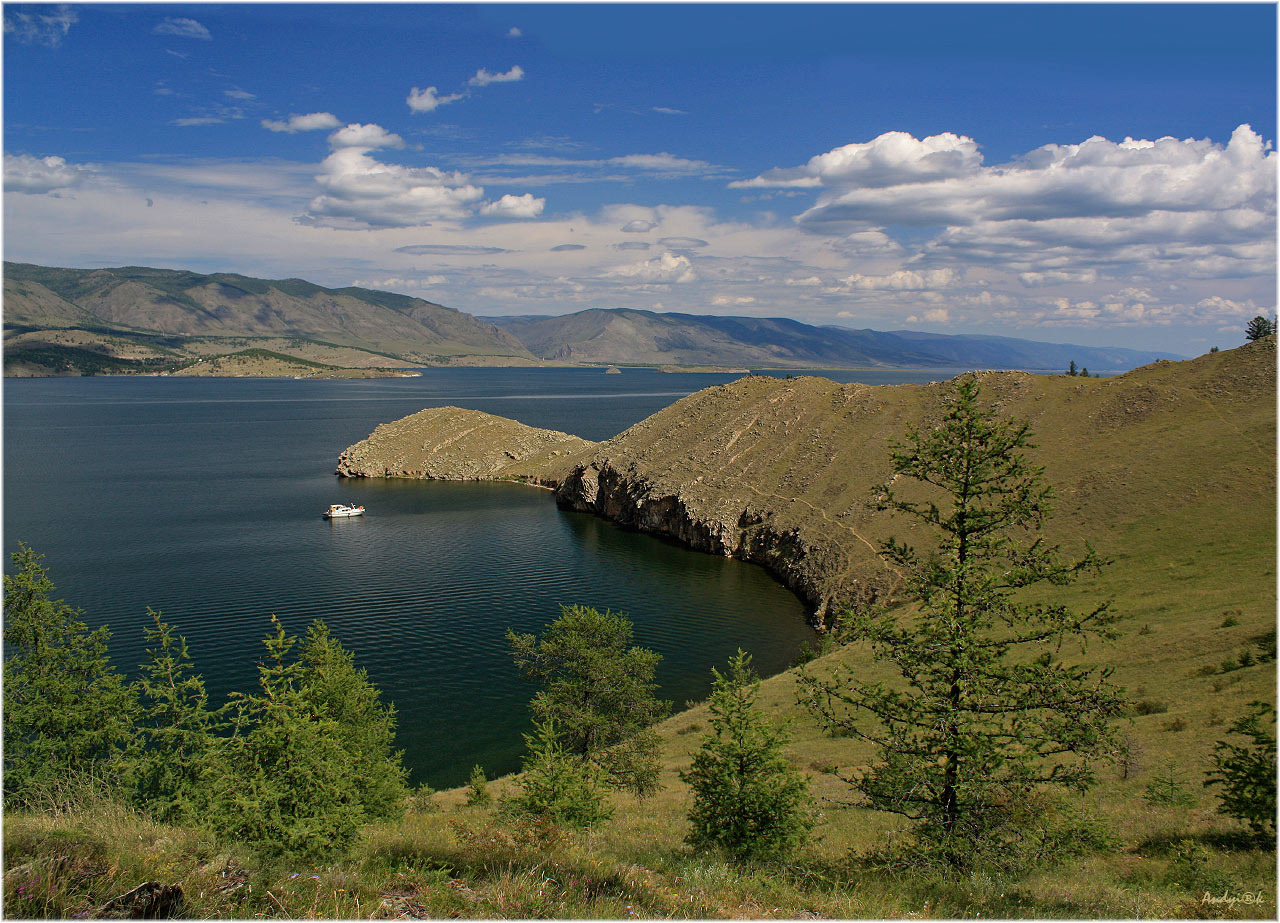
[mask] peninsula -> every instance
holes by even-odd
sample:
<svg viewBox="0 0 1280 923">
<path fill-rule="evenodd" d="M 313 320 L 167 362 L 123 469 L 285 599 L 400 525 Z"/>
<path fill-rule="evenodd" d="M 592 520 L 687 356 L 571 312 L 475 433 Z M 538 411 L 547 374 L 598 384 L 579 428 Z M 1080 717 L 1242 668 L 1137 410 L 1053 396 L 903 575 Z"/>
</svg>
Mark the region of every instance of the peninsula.
<svg viewBox="0 0 1280 923">
<path fill-rule="evenodd" d="M 841 385 L 821 377 L 780 378 L 749 376 L 693 393 L 599 445 L 474 411 L 431 409 L 379 427 L 370 438 L 344 451 L 337 473 L 346 476 L 432 477 L 517 480 L 554 487 L 561 507 L 596 513 L 621 525 L 678 540 L 691 548 L 759 563 L 805 600 L 820 625 L 834 608 L 862 600 L 893 601 L 897 578 L 876 553 L 884 539 L 914 540 L 909 527 L 875 510 L 876 487 L 891 478 L 890 447 L 911 427 L 926 429 L 939 419 L 953 383 L 893 386 Z M 1269 339 L 1184 362 L 1159 362 L 1111 379 L 1090 379 L 1011 372 L 979 372 L 983 397 L 1007 416 L 1030 421 L 1038 443 L 1033 453 L 1057 491 L 1057 509 L 1046 538 L 1070 547 L 1083 526 L 1105 556 L 1124 558 L 1135 554 L 1134 535 L 1162 531 L 1161 543 L 1177 541 L 1180 555 L 1239 547 L 1241 555 L 1257 555 L 1256 535 L 1274 535 L 1272 508 L 1221 509 L 1222 492 L 1271 496 L 1275 473 L 1275 338 Z M 1241 530 L 1243 519 L 1266 518 L 1258 530 Z"/>
</svg>

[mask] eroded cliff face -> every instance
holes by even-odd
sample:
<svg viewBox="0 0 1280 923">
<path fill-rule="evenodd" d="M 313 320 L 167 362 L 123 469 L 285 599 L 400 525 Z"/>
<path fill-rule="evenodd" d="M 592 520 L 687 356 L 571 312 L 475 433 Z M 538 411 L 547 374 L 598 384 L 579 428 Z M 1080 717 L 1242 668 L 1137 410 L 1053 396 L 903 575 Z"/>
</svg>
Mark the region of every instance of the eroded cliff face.
<svg viewBox="0 0 1280 923">
<path fill-rule="evenodd" d="M 767 505 L 730 495 L 714 499 L 665 486 L 638 473 L 634 468 L 619 470 L 607 456 L 576 467 L 557 489 L 557 501 L 565 508 L 594 513 L 630 528 L 670 538 L 699 551 L 735 558 L 764 566 L 807 603 L 817 624 L 823 624 L 831 607 L 869 601 L 888 588 L 888 582 L 870 574 L 870 579 L 850 583 L 840 579 L 853 569 L 853 560 L 840 543 L 812 533 L 799 518 L 788 518 Z"/>
<path fill-rule="evenodd" d="M 810 606 L 816 622 L 822 625 L 832 608 L 869 601 L 891 592 L 896 580 L 876 556 L 874 546 L 861 539 L 850 515 L 870 513 L 862 502 L 876 476 L 887 475 L 887 465 L 874 465 L 867 476 L 852 477 L 837 446 L 841 436 L 830 431 L 832 403 L 864 409 L 873 389 L 861 385 L 842 386 L 824 379 L 750 377 L 693 394 L 598 447 L 594 457 L 574 468 L 557 490 L 557 501 L 566 508 L 595 513 L 628 527 L 668 537 L 702 551 L 762 564 Z"/>
<path fill-rule="evenodd" d="M 597 444 L 562 432 L 540 429 L 486 413 L 454 407 L 430 408 L 393 422 L 379 425 L 368 438 L 346 449 L 339 458 L 336 474 L 347 477 L 391 477 L 446 480 L 516 480 L 555 488 L 582 458 L 588 457 Z"/>
</svg>

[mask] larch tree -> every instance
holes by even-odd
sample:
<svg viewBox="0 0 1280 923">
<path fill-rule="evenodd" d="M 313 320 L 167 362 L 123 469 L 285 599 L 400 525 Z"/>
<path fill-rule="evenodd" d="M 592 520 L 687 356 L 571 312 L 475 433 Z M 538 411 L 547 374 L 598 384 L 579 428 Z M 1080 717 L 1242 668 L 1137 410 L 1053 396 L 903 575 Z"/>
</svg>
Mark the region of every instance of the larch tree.
<svg viewBox="0 0 1280 923">
<path fill-rule="evenodd" d="M 657 699 L 654 674 L 661 655 L 632 644 L 633 626 L 627 616 L 583 606 L 562 606 L 562 615 L 539 636 L 507 632 L 516 665 L 526 678 L 541 682 L 543 687 L 529 704 L 536 724 L 553 728 L 564 751 L 600 769 L 608 785 L 646 796 L 657 790 L 659 770 L 657 738 L 651 726 L 670 711 L 670 703 Z"/>
<path fill-rule="evenodd" d="M 91 777 L 119 783 L 132 764 L 136 702 L 133 690 L 111 664 L 108 650 L 109 630 L 104 626 L 91 631 L 81 619 L 81 612 L 50 596 L 55 588 L 38 554 L 22 543 L 12 557 L 14 572 L 3 576 L 4 655 L 3 676 L 4 795 L 7 807 L 37 797 L 72 777 Z"/>
<path fill-rule="evenodd" d="M 141 667 L 141 676 L 135 684 L 139 705 L 138 734 L 141 748 L 136 757 L 136 792 L 143 806 L 162 821 L 178 821 L 196 816 L 204 803 L 202 777 L 208 766 L 208 760 L 218 741 L 219 716 L 209 708 L 207 691 L 203 680 L 194 670 L 185 638 L 175 633 L 170 625 L 161 620 L 161 613 L 148 609 L 155 627 L 143 629 L 152 646 L 146 650 L 150 660 Z"/>
<path fill-rule="evenodd" d="M 823 678 L 808 670 L 801 678 L 801 698 L 825 726 L 874 745 L 875 762 L 849 777 L 866 806 L 910 817 L 921 848 L 948 864 L 963 865 L 978 858 L 984 847 L 1000 850 L 1009 819 L 1039 791 L 1083 791 L 1094 782 L 1093 766 L 1122 749 L 1113 721 L 1124 711 L 1123 691 L 1109 682 L 1110 670 L 1066 657 L 1068 645 L 1082 652 L 1091 638 L 1113 639 L 1116 616 L 1105 603 L 1081 612 L 1047 599 L 1046 588 L 1063 587 L 1105 563 L 1088 547 L 1082 558 L 1066 559 L 1037 534 L 1051 507 L 1052 491 L 1024 453 L 1031 446 L 1029 424 L 1006 422 L 979 404 L 980 384 L 972 375 L 960 381 L 940 423 L 929 431 L 909 430 L 905 443 L 892 446 L 894 481 L 916 482 L 907 488 L 880 487 L 878 507 L 923 523 L 937 543 L 924 553 L 892 538 L 882 545 L 881 556 L 902 575 L 913 608 L 847 613 L 849 636 L 897 675 L 893 681 L 866 681 L 845 667 Z"/>
<path fill-rule="evenodd" d="M 718 847 L 738 859 L 783 858 L 800 846 L 813 825 L 812 803 L 804 775 L 793 767 L 783 752 L 787 739 L 786 729 L 763 714 L 756 704 L 760 682 L 750 665 L 750 656 L 739 650 L 724 674 L 713 668 L 714 682 L 709 700 L 710 730 L 695 753 L 689 770 L 680 774 L 694 795 L 689 817 L 692 829 L 686 841 L 695 848 Z"/>
</svg>

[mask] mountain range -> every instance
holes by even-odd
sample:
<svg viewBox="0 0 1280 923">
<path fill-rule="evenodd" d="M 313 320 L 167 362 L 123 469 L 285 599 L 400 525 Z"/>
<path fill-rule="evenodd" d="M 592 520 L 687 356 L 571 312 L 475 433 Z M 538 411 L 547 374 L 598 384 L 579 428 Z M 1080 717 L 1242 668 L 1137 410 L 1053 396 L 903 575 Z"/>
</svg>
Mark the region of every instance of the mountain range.
<svg viewBox="0 0 1280 923">
<path fill-rule="evenodd" d="M 265 280 L 229 273 L 208 274 L 155 268 L 69 269 L 4 262 L 5 374 L 72 374 L 158 370 L 208 357 L 265 350 L 286 360 L 335 368 L 406 367 L 445 364 L 575 364 L 803 368 L 877 367 L 1066 369 L 1071 362 L 1098 371 L 1124 371 L 1171 355 L 1155 352 L 1046 343 L 1005 337 L 856 330 L 838 326 L 814 326 L 790 319 L 658 313 L 625 309 L 593 309 L 561 316 L 478 317 L 419 298 L 357 287 L 327 288 L 299 279 Z"/>
<path fill-rule="evenodd" d="M 1046 343 L 1007 337 L 972 335 L 950 335 L 905 331 L 884 332 L 831 325 L 815 326 L 789 319 L 664 313 L 624 309 L 595 309 L 562 316 L 518 316 L 481 318 L 512 333 L 535 355 L 545 360 L 605 364 L 612 363 L 804 368 L 868 367 L 969 368 L 1064 370 L 1073 362 L 1096 371 L 1123 371 L 1163 358 L 1178 358 L 1165 353 L 1127 349 Z"/>
</svg>

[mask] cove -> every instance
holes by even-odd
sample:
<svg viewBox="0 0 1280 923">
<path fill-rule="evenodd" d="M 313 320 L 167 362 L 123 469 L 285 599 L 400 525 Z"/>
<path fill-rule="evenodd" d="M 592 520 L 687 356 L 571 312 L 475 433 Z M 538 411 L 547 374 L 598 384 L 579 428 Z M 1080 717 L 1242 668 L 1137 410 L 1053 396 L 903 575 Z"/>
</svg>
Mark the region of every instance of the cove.
<svg viewBox="0 0 1280 923">
<path fill-rule="evenodd" d="M 332 474 L 340 452 L 384 423 L 431 406 L 455 404 L 602 441 L 690 392 L 737 377 L 627 369 L 619 376 L 591 369 L 426 369 L 421 378 L 356 381 L 133 378 L 7 379 L 4 389 L 4 559 L 22 540 L 44 555 L 59 596 L 81 609 L 89 625 L 110 624 L 112 657 L 129 674 L 146 658 L 143 633 L 149 605 L 184 634 L 216 704 L 231 690 L 252 688 L 272 613 L 297 635 L 321 617 L 399 711 L 399 742 L 413 778 L 439 787 L 461 784 L 476 762 L 492 774 L 517 769 L 533 686 L 519 679 L 509 658 L 505 630 L 538 631 L 559 615 L 559 605 L 578 603 L 629 613 L 638 643 L 661 652 L 660 693 L 678 707 L 709 692 L 711 666 L 722 666 L 741 645 L 765 676 L 785 668 L 811 634 L 801 602 L 757 566 L 699 553 L 580 514 L 559 511 L 550 492 L 512 484 L 339 479 Z M 924 372 L 829 373 L 828 377 L 876 383 L 933 380 L 947 375 Z M 361 519 L 328 522 L 319 515 L 332 502 L 362 503 L 370 512 Z"/>
</svg>

